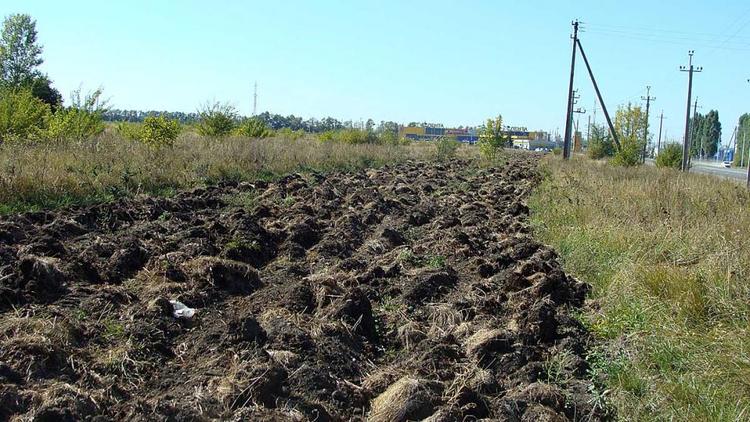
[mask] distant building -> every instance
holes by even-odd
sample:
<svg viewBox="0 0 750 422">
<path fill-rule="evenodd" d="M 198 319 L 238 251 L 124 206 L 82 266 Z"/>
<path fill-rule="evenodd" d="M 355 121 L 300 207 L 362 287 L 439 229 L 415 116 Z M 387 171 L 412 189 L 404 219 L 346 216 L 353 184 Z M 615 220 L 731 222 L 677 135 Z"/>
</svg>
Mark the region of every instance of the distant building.
<svg viewBox="0 0 750 422">
<path fill-rule="evenodd" d="M 476 128 L 447 128 L 437 125 L 430 125 L 426 126 L 399 126 L 399 137 L 419 141 L 429 141 L 436 140 L 443 137 L 452 137 L 461 142 L 471 144 L 475 144 L 480 140 L 481 136 Z M 529 131 L 524 127 L 507 127 L 503 133 L 512 139 L 514 147 L 526 149 L 545 148 L 553 148 L 554 146 L 548 133 L 540 131 Z"/>
</svg>

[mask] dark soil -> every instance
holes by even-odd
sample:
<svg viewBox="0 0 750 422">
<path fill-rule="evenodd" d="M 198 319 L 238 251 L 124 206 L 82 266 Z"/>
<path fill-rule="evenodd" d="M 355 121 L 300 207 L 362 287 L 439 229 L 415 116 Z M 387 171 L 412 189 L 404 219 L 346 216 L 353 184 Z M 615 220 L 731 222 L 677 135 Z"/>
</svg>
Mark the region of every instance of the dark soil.
<svg viewBox="0 0 750 422">
<path fill-rule="evenodd" d="M 530 237 L 524 200 L 538 179 L 534 155 L 517 155 L 503 168 L 483 168 L 472 162 L 414 163 L 352 173 L 290 175 L 274 183 L 226 184 L 184 192 L 172 198 L 142 198 L 62 211 L 29 213 L 0 219 L 0 420 L 332 420 L 388 421 L 426 418 L 431 421 L 490 420 L 599 420 L 607 417 L 592 396 L 584 355 L 589 338 L 583 326 L 572 315 L 582 306 L 588 286 L 564 274 L 555 252 Z M 178 300 L 198 311 L 192 319 L 175 319 L 169 300 Z"/>
</svg>

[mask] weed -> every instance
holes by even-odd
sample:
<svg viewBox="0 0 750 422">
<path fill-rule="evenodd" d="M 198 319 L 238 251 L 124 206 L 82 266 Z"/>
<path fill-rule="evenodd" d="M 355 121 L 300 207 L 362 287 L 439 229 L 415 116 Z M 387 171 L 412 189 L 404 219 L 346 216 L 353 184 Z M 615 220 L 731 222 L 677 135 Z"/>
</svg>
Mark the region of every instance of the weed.
<svg viewBox="0 0 750 422">
<path fill-rule="evenodd" d="M 426 257 L 427 265 L 428 266 L 435 269 L 441 269 L 445 267 L 446 263 L 445 256 L 435 255 L 434 256 L 430 256 Z"/>
</svg>

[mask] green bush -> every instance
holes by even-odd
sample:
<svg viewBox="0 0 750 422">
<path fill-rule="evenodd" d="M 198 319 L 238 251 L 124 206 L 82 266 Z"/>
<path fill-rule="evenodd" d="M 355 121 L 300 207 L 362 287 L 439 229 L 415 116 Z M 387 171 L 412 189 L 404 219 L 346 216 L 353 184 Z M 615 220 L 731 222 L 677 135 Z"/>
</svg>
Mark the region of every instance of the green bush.
<svg viewBox="0 0 750 422">
<path fill-rule="evenodd" d="M 87 95 L 82 100 L 79 89 L 73 93 L 71 106 L 62 108 L 52 115 L 44 136 L 48 141 L 59 142 L 75 141 L 80 142 L 100 134 L 104 131 L 103 113 L 106 111 L 106 101 L 100 101 L 102 90 L 97 90 L 92 93 Z"/>
<path fill-rule="evenodd" d="M 448 137 L 444 137 L 436 142 L 437 150 L 437 159 L 441 161 L 445 161 L 455 157 L 457 149 L 459 148 L 460 144 L 455 138 Z"/>
<path fill-rule="evenodd" d="M 553 155 L 557 156 L 562 154 L 562 148 L 558 147 L 554 147 L 552 150 Z"/>
<path fill-rule="evenodd" d="M 163 116 L 149 116 L 144 119 L 143 125 L 140 128 L 140 132 L 138 138 L 139 141 L 153 148 L 171 147 L 179 134 L 181 129 L 178 121 L 167 118 Z"/>
<path fill-rule="evenodd" d="M 271 136 L 272 132 L 263 121 L 257 118 L 245 118 L 235 130 L 236 135 L 244 136 L 252 138 L 265 138 Z"/>
<path fill-rule="evenodd" d="M 140 135 L 141 131 L 142 123 L 126 122 L 118 122 L 115 127 L 117 133 L 124 138 L 132 140 L 139 140 Z"/>
<path fill-rule="evenodd" d="M 232 106 L 226 103 L 215 102 L 205 104 L 199 112 L 199 121 L 197 127 L 197 131 L 201 136 L 216 137 L 223 137 L 231 134 L 235 127 L 238 116 L 236 109 Z"/>
<path fill-rule="evenodd" d="M 606 129 L 597 125 L 593 125 L 591 129 L 591 134 L 587 150 L 588 157 L 592 159 L 600 159 L 613 156 L 615 153 L 615 147 L 611 137 L 608 133 Z"/>
<path fill-rule="evenodd" d="M 324 142 L 335 142 L 353 145 L 364 144 L 379 144 L 383 143 L 379 137 L 374 132 L 357 129 L 342 129 L 337 131 L 325 131 L 318 135 L 318 139 Z"/>
<path fill-rule="evenodd" d="M 31 90 L 18 90 L 9 89 L 0 91 L 0 143 L 33 141 L 39 139 L 46 125 L 50 115 L 50 106 L 34 96 Z"/>
<path fill-rule="evenodd" d="M 655 162 L 657 167 L 662 167 L 669 168 L 680 169 L 682 164 L 682 146 L 676 143 L 672 143 L 665 146 L 659 153 L 656 158 Z"/>
<path fill-rule="evenodd" d="M 280 129 L 276 131 L 276 135 L 286 140 L 297 140 L 305 136 L 304 130 L 294 130 L 285 127 Z"/>
<path fill-rule="evenodd" d="M 620 150 L 616 152 L 612 161 L 613 164 L 626 167 L 632 167 L 640 164 L 641 152 L 642 143 L 631 137 L 626 137 L 620 140 L 621 145 Z"/>
</svg>

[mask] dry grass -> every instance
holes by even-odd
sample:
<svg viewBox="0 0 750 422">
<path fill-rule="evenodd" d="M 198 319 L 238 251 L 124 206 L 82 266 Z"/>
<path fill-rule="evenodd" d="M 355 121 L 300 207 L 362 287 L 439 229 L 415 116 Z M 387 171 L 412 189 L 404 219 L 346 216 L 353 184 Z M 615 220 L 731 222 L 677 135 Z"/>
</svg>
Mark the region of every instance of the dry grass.
<svg viewBox="0 0 750 422">
<path fill-rule="evenodd" d="M 180 189 L 228 180 L 242 181 L 269 178 L 294 171 L 362 168 L 413 159 L 431 159 L 437 154 L 435 146 L 422 143 L 406 146 L 367 145 L 354 145 L 320 142 L 311 137 L 294 140 L 283 138 L 256 139 L 242 138 L 210 139 L 187 133 L 183 134 L 171 149 L 153 150 L 137 142 L 125 139 L 114 133 L 109 132 L 96 139 L 82 143 L 34 145 L 0 145 L 0 213 L 5 213 L 103 201 L 142 193 L 165 195 Z"/>
<path fill-rule="evenodd" d="M 563 258 L 567 270 L 592 284 L 599 309 L 583 316 L 604 345 L 590 357 L 595 373 L 606 375 L 610 398 L 622 417 L 629 420 L 745 420 L 750 417 L 750 241 L 750 193 L 737 183 L 706 176 L 647 167 L 627 169 L 581 160 L 566 163 L 554 158 L 545 163 L 550 175 L 531 199 L 532 218 L 537 235 L 554 246 Z"/>
</svg>

